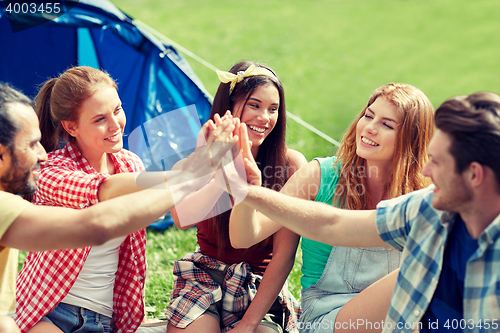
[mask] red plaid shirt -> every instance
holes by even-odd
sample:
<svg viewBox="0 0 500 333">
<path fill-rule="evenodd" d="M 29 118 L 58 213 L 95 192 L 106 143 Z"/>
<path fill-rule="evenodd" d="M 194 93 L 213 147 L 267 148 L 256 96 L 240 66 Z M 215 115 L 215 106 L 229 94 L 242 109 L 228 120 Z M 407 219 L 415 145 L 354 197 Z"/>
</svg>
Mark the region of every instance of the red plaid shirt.
<svg viewBox="0 0 500 333">
<path fill-rule="evenodd" d="M 17 299 L 16 320 L 23 333 L 31 328 L 66 296 L 76 280 L 92 247 L 76 249 L 44 252 L 30 252 L 18 277 L 17 284 Z M 47 161 L 42 163 L 35 200 L 35 204 L 59 206 L 80 209 L 90 206 L 98 202 L 97 194 L 99 186 L 108 176 L 96 172 L 75 145 L 68 144 L 63 148 L 50 153 Z M 122 244 L 119 251 L 119 262 L 115 280 L 113 302 L 113 317 L 116 327 L 114 332 L 136 332 L 144 316 L 144 306 L 142 296 L 146 271 L 146 231 L 143 229 L 128 236 Z M 132 153 L 123 149 L 119 152 L 111 155 L 117 173 L 142 171 L 144 167 L 140 159 Z"/>
</svg>

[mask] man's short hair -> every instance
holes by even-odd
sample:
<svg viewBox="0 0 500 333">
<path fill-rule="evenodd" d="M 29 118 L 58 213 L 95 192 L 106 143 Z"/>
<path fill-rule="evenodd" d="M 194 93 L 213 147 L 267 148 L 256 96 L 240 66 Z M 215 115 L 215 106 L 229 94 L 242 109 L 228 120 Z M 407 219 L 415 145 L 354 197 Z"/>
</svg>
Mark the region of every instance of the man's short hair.
<svg viewBox="0 0 500 333">
<path fill-rule="evenodd" d="M 15 136 L 20 129 L 16 122 L 14 120 L 13 116 L 9 110 L 9 104 L 14 103 L 19 103 L 27 105 L 32 107 L 32 101 L 25 95 L 6 84 L 0 82 L 0 144 L 6 146 L 10 151 L 14 151 L 14 140 Z"/>
<path fill-rule="evenodd" d="M 492 169 L 495 174 L 497 185 L 500 185 L 500 96 L 491 92 L 480 92 L 465 96 L 459 96 L 453 97 L 447 100 L 436 110 L 435 119 L 436 127 L 440 130 L 448 134 L 452 137 L 452 141 L 449 151 L 454 158 L 457 172 L 461 173 L 468 168 L 472 162 L 477 162 Z"/>
</svg>

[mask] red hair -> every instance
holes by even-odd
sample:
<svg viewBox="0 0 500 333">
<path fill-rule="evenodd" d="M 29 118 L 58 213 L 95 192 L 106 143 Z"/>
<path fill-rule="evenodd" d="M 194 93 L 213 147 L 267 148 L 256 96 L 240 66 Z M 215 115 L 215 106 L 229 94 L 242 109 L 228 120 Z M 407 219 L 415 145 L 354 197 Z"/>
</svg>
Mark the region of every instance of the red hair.
<svg viewBox="0 0 500 333">
<path fill-rule="evenodd" d="M 398 131 L 392 165 L 392 173 L 385 186 L 389 198 L 396 197 L 422 188 L 430 184 L 430 180 L 422 175 L 421 170 L 428 160 L 427 148 L 434 131 L 434 108 L 425 94 L 414 86 L 398 83 L 390 83 L 376 89 L 371 95 L 367 104 L 353 122 L 343 137 L 342 144 L 338 152 L 337 163 L 340 163 L 341 173 L 333 201 L 340 203 L 340 207 L 348 209 L 367 209 L 370 202 L 369 194 L 365 191 L 360 192 L 358 187 L 367 188 L 366 177 L 360 175 L 365 166 L 365 160 L 356 154 L 356 126 L 358 122 L 364 115 L 368 107 L 374 103 L 376 99 L 382 96 L 386 98 L 397 107 L 401 122 Z"/>
</svg>

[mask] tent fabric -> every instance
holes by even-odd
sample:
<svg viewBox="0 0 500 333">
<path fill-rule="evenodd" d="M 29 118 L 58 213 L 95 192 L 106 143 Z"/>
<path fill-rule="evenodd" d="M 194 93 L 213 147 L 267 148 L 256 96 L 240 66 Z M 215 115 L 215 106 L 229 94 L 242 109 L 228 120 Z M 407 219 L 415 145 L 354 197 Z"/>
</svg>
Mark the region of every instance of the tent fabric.
<svg viewBox="0 0 500 333">
<path fill-rule="evenodd" d="M 107 0 L 79 0 L 69 11 L 53 20 L 37 26 L 23 26 L 24 22 L 37 21 L 30 14 L 18 15 L 14 32 L 4 2 L 0 1 L 0 81 L 8 83 L 33 98 L 44 81 L 58 75 L 73 66 L 84 65 L 105 70 L 116 80 L 127 119 L 124 144 L 141 158 L 148 170 L 168 170 L 178 160 L 194 149 L 200 124 L 208 120 L 211 106 L 211 97 L 183 57 L 170 45 L 158 39 L 140 27 L 134 25 L 133 20 Z M 142 135 L 130 135 L 134 132 Z"/>
</svg>

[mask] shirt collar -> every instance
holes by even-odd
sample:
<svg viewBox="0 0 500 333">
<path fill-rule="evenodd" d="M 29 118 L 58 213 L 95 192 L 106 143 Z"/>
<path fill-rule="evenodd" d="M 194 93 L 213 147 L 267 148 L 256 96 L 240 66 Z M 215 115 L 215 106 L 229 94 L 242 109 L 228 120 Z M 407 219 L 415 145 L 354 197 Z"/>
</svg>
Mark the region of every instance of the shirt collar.
<svg viewBox="0 0 500 333">
<path fill-rule="evenodd" d="M 82 170 L 86 171 L 88 173 L 96 173 L 95 169 L 92 167 L 88 161 L 83 155 L 81 151 L 77 145 L 69 141 L 64 148 L 67 152 L 68 156 L 81 166 Z M 117 173 L 128 172 L 125 163 L 117 156 L 120 152 L 117 153 L 109 153 L 113 162 L 115 166 L 115 174 Z"/>
<path fill-rule="evenodd" d="M 498 215 L 485 229 L 479 236 L 478 239 L 480 246 L 483 244 L 492 245 L 498 240 L 500 239 L 500 215 Z"/>
</svg>

